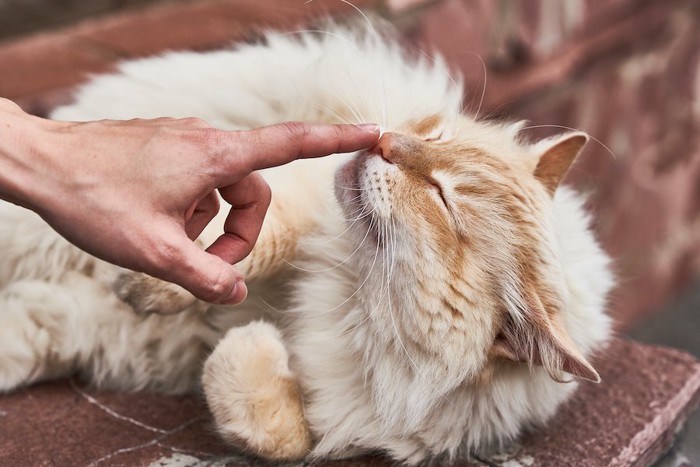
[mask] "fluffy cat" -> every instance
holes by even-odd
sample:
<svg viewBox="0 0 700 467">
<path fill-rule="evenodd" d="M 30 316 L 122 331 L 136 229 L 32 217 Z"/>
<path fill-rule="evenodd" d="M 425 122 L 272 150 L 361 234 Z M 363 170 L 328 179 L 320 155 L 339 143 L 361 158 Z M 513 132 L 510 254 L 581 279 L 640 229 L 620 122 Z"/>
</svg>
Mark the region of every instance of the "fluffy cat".
<svg viewBox="0 0 700 467">
<path fill-rule="evenodd" d="M 251 255 L 238 265 L 247 277 L 251 293 L 245 303 L 234 309 L 203 304 L 175 286 L 110 266 L 72 247 L 32 213 L 9 204 L 0 205 L 0 390 L 7 391 L 38 381 L 76 373 L 100 387 L 185 392 L 202 387 L 222 437 L 270 459 L 341 457 L 379 450 L 406 464 L 483 450 L 516 437 L 526 427 L 544 423 L 577 386 L 573 379 L 600 380 L 586 357 L 603 345 L 611 330 L 604 303 L 613 282 L 608 259 L 592 235 L 581 195 L 558 186 L 588 137 L 576 131 L 531 144 L 518 135 L 523 125 L 480 121 L 462 111 L 463 91 L 438 62 L 408 57 L 396 44 L 372 32 L 354 33 L 339 27 L 322 34 L 268 35 L 264 42 L 208 53 L 180 52 L 121 64 L 116 74 L 97 77 L 79 91 L 73 104 L 54 111 L 53 118 L 64 120 L 173 116 L 202 118 L 218 128 L 237 130 L 291 120 L 319 122 L 378 121 L 386 130 L 375 148 L 365 152 L 297 162 L 263 172 L 273 191 L 273 200 L 259 240 Z M 221 218 L 202 235 L 202 245 L 216 237 Z"/>
</svg>

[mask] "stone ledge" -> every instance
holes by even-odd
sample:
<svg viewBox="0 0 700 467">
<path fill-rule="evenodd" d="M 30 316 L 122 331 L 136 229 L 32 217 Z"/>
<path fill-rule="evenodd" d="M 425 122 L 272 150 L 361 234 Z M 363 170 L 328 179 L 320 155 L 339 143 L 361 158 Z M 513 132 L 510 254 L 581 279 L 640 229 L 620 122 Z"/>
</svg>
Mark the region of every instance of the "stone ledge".
<svg viewBox="0 0 700 467">
<path fill-rule="evenodd" d="M 141 393 L 131 394 L 95 391 L 81 387 L 70 381 L 59 381 L 35 386 L 0 398 L 0 465 L 49 465 L 57 467 L 80 465 L 120 466 L 146 466 L 161 460 L 199 462 L 216 465 L 247 466 L 260 463 L 226 447 L 214 434 L 208 411 L 200 398 L 195 396 L 172 397 Z M 625 340 L 617 340 L 595 360 L 604 382 L 600 384 L 582 384 L 573 399 L 563 407 L 547 427 L 532 431 L 508 451 L 479 461 L 458 461 L 455 466 L 561 466 L 565 465 L 608 466 L 648 466 L 670 447 L 679 428 L 697 405 L 700 394 L 700 363 L 690 355 L 671 349 L 643 345 Z M 370 467 L 390 466 L 390 462 L 377 456 L 344 461 L 320 462 L 313 465 L 327 467 L 365 466 Z"/>
</svg>

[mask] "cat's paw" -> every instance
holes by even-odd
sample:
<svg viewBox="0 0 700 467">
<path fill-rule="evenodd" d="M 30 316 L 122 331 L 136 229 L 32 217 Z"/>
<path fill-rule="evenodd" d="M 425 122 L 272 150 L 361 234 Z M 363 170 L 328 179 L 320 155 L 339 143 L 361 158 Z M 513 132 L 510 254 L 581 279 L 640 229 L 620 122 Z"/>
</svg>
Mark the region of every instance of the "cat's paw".
<svg viewBox="0 0 700 467">
<path fill-rule="evenodd" d="M 218 430 L 225 439 L 233 444 L 240 445 L 263 457 L 279 460 L 301 459 L 309 453 L 312 441 L 303 410 L 303 404 L 300 389 L 288 366 L 288 356 L 277 329 L 265 322 L 255 322 L 243 327 L 231 329 L 217 346 L 205 364 L 202 380 L 207 402 L 214 416 Z"/>
<path fill-rule="evenodd" d="M 39 332 L 32 336 L 38 338 L 30 343 L 21 335 L 13 335 L 12 329 L 7 331 L 0 329 L 0 339 L 2 342 L 0 360 L 0 393 L 10 392 L 21 387 L 32 383 L 34 379 L 34 374 L 39 363 L 41 351 L 48 346 L 47 342 L 48 338 L 46 332 Z"/>
<path fill-rule="evenodd" d="M 60 329 L 47 309 L 52 306 L 60 307 L 64 301 L 60 292 L 52 294 L 46 292 L 55 292 L 59 288 L 52 285 L 31 281 L 20 281 L 3 290 L 0 294 L 0 393 L 9 392 L 44 378 L 50 373 L 49 363 L 53 363 L 53 372 L 58 374 L 59 362 L 50 362 L 48 358 L 56 350 L 54 345 L 59 338 Z"/>
<path fill-rule="evenodd" d="M 206 304 L 197 300 L 194 296 L 180 286 L 157 279 L 142 273 L 127 271 L 118 275 L 112 286 L 114 291 L 120 300 L 130 305 L 136 312 L 144 314 L 174 314 L 179 313 L 189 308 L 201 308 L 201 312 L 208 308 Z"/>
</svg>

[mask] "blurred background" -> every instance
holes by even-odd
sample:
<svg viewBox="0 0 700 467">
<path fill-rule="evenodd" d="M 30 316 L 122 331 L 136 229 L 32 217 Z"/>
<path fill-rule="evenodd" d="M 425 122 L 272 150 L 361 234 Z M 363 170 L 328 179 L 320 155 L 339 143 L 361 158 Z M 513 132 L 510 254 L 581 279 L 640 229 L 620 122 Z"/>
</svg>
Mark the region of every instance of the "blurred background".
<svg viewBox="0 0 700 467">
<path fill-rule="evenodd" d="M 591 193 L 591 210 L 595 213 L 597 234 L 615 259 L 620 284 L 609 307 L 620 332 L 639 340 L 681 348 L 700 357 L 700 46 L 700 1 L 690 0 L 352 0 L 354 6 L 377 13 L 397 25 L 408 46 L 430 54 L 441 53 L 455 72 L 464 75 L 468 96 L 465 106 L 483 116 L 532 121 L 532 138 L 563 131 L 549 124 L 587 131 L 594 138 L 570 174 L 570 183 Z M 71 89 L 93 73 L 108 71 L 117 60 L 150 55 L 166 49 L 211 49 L 251 37 L 266 27 L 293 29 L 324 13 L 360 17 L 354 7 L 341 0 L 61 0 L 0 0 L 0 95 L 14 100 L 29 111 L 43 116 L 56 104 L 69 101 Z M 695 416 L 680 451 L 700 466 L 700 424 Z M 183 8 L 160 8 L 180 4 Z"/>
</svg>

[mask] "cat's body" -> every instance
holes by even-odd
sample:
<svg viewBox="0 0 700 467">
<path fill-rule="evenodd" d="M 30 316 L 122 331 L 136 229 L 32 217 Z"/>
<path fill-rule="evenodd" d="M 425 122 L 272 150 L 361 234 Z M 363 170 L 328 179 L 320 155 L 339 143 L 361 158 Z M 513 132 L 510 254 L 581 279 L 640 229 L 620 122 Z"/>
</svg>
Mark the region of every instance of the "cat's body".
<svg viewBox="0 0 700 467">
<path fill-rule="evenodd" d="M 75 103 L 54 113 L 56 119 L 83 120 L 104 118 L 199 117 L 222 129 L 244 129 L 291 120 L 319 122 L 379 121 L 388 131 L 373 152 L 297 162 L 263 173 L 273 189 L 273 202 L 254 253 L 239 265 L 248 278 L 250 297 L 239 308 L 207 307 L 173 287 L 117 269 L 76 250 L 31 213 L 5 203 L 0 209 L 0 370 L 0 391 L 77 371 L 100 386 L 180 392 L 197 388 L 203 360 L 216 348 L 204 368 L 204 389 L 222 435 L 267 457 L 342 456 L 380 449 L 400 460 L 418 462 L 429 457 L 478 450 L 515 437 L 524 427 L 545 422 L 576 387 L 555 381 L 565 372 L 594 381 L 598 376 L 583 357 L 602 345 L 610 331 L 603 309 L 612 280 L 607 259 L 591 235 L 580 197 L 567 189 L 554 190 L 584 141 L 579 133 L 531 145 L 518 141 L 519 127 L 478 122 L 461 114 L 462 92 L 440 66 L 406 59 L 396 48 L 370 34 L 358 39 L 341 29 L 319 37 L 269 36 L 267 44 L 205 54 L 178 53 L 122 65 L 118 75 L 99 77 L 80 92 Z M 124 300 L 140 311 L 183 312 L 174 315 L 138 314 Z M 217 222 L 202 237 L 204 243 L 216 234 Z"/>
</svg>

